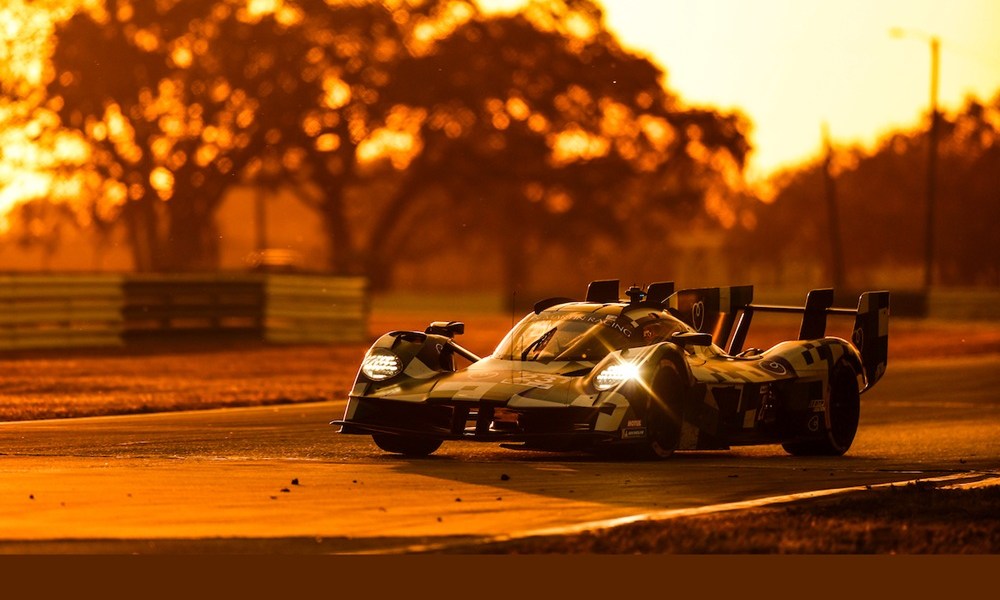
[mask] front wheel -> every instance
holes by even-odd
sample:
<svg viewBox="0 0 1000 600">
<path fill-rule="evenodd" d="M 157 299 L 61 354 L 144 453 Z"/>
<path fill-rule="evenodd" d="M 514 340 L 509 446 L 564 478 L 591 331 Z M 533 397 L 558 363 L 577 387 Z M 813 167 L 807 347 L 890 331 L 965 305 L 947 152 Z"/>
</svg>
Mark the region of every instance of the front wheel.
<svg viewBox="0 0 1000 600">
<path fill-rule="evenodd" d="M 430 438 L 415 437 L 402 435 L 386 434 L 373 434 L 372 437 L 375 444 L 381 449 L 387 452 L 409 456 L 426 456 L 431 454 L 441 446 L 442 440 Z"/>
<path fill-rule="evenodd" d="M 826 409 L 827 427 L 823 438 L 783 444 L 783 448 L 789 453 L 796 456 L 841 456 L 850 448 L 858 428 L 860 413 L 860 394 L 857 381 L 857 374 L 854 368 L 848 364 L 842 362 L 835 366 L 831 374 L 829 398 Z"/>
<path fill-rule="evenodd" d="M 645 418 L 648 435 L 646 442 L 626 445 L 617 449 L 617 454 L 633 459 L 644 460 L 656 460 L 670 457 L 679 446 L 682 423 L 682 409 L 685 387 L 679 372 L 674 365 L 663 367 L 655 378 L 651 387 L 651 393 L 643 391 L 647 395 L 648 403 L 645 407 Z"/>
</svg>

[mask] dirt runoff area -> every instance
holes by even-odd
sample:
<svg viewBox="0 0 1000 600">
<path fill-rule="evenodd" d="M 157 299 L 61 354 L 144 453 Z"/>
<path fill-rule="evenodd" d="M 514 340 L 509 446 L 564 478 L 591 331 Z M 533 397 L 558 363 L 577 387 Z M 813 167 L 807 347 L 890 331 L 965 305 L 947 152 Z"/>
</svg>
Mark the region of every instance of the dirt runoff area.
<svg viewBox="0 0 1000 600">
<path fill-rule="evenodd" d="M 109 349 L 41 350 L 0 353 L 0 421 L 59 418 L 245 406 L 346 399 L 368 344 L 293 346 L 275 346 L 256 341 L 201 342 L 173 342 Z M 896 320 L 891 323 L 889 369 L 895 360 L 991 353 L 1000 353 L 1000 323 L 964 323 Z M 492 312 L 477 312 L 465 315 L 466 333 L 458 341 L 480 356 L 489 354 L 511 326 L 511 315 Z M 440 315 L 429 312 L 380 312 L 372 315 L 369 327 L 372 341 L 386 330 L 421 329 Z M 753 328 L 747 344 L 765 348 L 779 341 L 796 337 L 796 323 L 777 325 L 762 321 Z"/>
</svg>

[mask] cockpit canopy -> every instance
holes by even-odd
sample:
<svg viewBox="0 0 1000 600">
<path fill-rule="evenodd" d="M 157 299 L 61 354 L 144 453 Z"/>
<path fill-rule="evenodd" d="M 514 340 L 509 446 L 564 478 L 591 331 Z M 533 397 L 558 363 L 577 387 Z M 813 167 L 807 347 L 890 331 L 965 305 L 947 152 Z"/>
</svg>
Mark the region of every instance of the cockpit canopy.
<svg viewBox="0 0 1000 600">
<path fill-rule="evenodd" d="M 528 315 L 507 335 L 494 352 L 493 357 L 501 359 L 544 362 L 557 361 L 576 361 L 596 364 L 612 351 L 649 345 L 669 340 L 674 333 L 694 331 L 688 326 L 665 312 L 636 309 L 624 311 L 618 307 L 613 313 L 593 307 L 589 310 L 550 310 Z"/>
</svg>

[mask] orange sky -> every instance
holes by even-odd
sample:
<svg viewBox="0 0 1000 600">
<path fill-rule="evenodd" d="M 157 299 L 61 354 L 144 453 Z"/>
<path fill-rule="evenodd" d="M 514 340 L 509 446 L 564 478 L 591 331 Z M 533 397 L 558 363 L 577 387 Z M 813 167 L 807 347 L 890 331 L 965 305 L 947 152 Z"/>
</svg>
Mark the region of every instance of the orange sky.
<svg viewBox="0 0 1000 600">
<path fill-rule="evenodd" d="M 890 128 L 913 126 L 929 109 L 930 43 L 918 37 L 899 39 L 889 36 L 892 27 L 942 38 L 939 101 L 944 110 L 956 110 L 969 92 L 990 100 L 1000 87 L 1000 0 L 603 0 L 607 22 L 627 47 L 652 56 L 668 73 L 667 85 L 689 102 L 739 108 L 754 121 L 752 174 L 761 175 L 782 164 L 797 161 L 819 151 L 822 122 L 827 122 L 835 142 L 869 144 Z M 524 0 L 480 0 L 488 10 L 521 6 Z"/>
<path fill-rule="evenodd" d="M 667 70 L 667 85 L 688 102 L 742 110 L 754 123 L 750 172 L 752 179 L 816 154 L 821 146 L 821 129 L 825 121 L 836 143 L 871 143 L 886 131 L 919 123 L 929 106 L 929 46 L 926 35 L 938 35 L 942 41 L 939 102 L 944 110 L 956 110 L 969 93 L 989 100 L 1000 88 L 1000 0 L 603 0 L 607 22 L 627 47 L 650 56 Z M 51 183 L 46 172 L 20 168 L 14 149 L 38 151 L 11 138 L 22 134 L 17 130 L 0 131 L 0 146 L 6 148 L 7 163 L 0 161 L 0 181 L 16 181 L 16 185 L 0 186 L 0 213 L 19 199 L 44 192 Z M 25 78 L 34 82 L 40 78 L 41 60 L 4 56 L 26 69 Z M 3 14 L 10 4 L 0 2 L 0 38 L 23 36 Z M 511 9 L 528 0 L 478 0 L 488 10 Z M 905 39 L 891 37 L 888 31 L 897 26 L 912 33 Z M 33 6 L 66 6 L 57 0 Z M 16 4 L 33 5 L 33 0 L 18 0 Z"/>
</svg>

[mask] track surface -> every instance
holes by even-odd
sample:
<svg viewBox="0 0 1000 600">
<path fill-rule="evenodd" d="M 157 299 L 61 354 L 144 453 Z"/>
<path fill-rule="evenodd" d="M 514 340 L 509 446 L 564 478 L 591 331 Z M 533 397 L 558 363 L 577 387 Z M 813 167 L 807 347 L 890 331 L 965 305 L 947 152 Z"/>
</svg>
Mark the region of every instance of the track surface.
<svg viewBox="0 0 1000 600">
<path fill-rule="evenodd" d="M 367 437 L 339 435 L 326 423 L 342 414 L 344 402 L 178 413 L 0 424 L 0 552 L 348 552 L 391 551 L 418 545 L 508 535 L 675 508 L 696 507 L 832 488 L 909 480 L 960 472 L 1000 473 L 1000 355 L 967 359 L 897 362 L 874 390 L 863 397 L 861 430 L 848 456 L 835 459 L 792 458 L 776 446 L 736 449 L 726 452 L 682 453 L 656 464 L 603 461 L 584 454 L 565 455 L 505 450 L 496 445 L 448 442 L 430 459 L 406 459 L 381 453 Z"/>
</svg>

